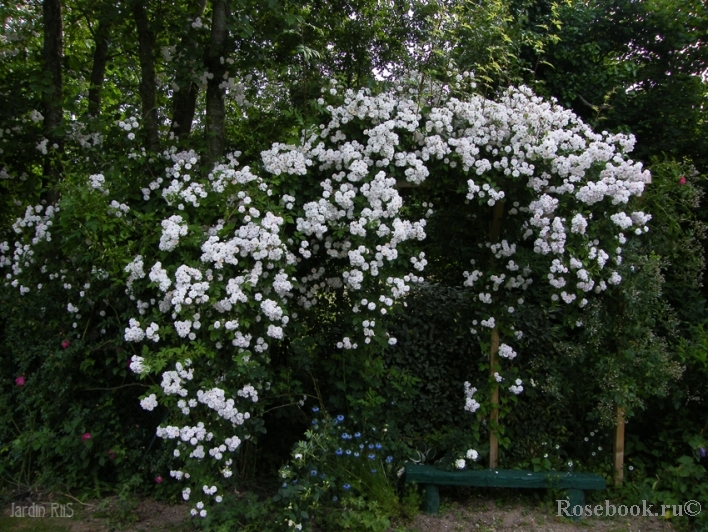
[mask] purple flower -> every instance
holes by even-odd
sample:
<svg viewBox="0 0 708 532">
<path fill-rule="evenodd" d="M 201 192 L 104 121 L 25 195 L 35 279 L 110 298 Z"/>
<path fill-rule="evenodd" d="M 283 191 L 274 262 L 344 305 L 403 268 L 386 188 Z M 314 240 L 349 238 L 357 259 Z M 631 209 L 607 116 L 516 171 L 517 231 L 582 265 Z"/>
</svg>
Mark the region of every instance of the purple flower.
<svg viewBox="0 0 708 532">
<path fill-rule="evenodd" d="M 702 447 L 699 450 L 699 454 L 701 458 L 705 458 L 706 456 L 706 449 Z"/>
</svg>

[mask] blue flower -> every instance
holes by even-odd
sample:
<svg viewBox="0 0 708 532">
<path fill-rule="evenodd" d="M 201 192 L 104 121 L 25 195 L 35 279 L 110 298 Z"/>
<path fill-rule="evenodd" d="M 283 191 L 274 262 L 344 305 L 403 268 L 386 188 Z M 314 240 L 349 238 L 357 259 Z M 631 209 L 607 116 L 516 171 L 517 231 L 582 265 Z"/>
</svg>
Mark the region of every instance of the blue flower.
<svg viewBox="0 0 708 532">
<path fill-rule="evenodd" d="M 282 488 L 287 488 L 287 483 L 283 483 L 282 486 Z"/>
<path fill-rule="evenodd" d="M 319 407 L 315 406 L 312 407 L 312 412 L 316 412 L 315 413 L 319 412 Z"/>
<path fill-rule="evenodd" d="M 351 455 L 352 451 L 349 449 L 348 449 L 344 452 L 348 455 Z"/>
<path fill-rule="evenodd" d="M 316 425 L 318 424 L 318 420 L 317 419 L 313 419 L 311 423 L 313 424 L 311 425 Z"/>
<path fill-rule="evenodd" d="M 337 416 L 337 421 L 342 422 L 343 422 L 345 418 L 344 416 L 340 414 L 340 415 Z"/>
<path fill-rule="evenodd" d="M 375 455 L 376 454 L 372 453 L 368 455 L 368 457 L 370 460 L 374 460 L 375 459 Z"/>
<path fill-rule="evenodd" d="M 393 456 L 387 456 L 386 461 L 386 463 L 391 463 L 393 460 Z"/>
<path fill-rule="evenodd" d="M 313 470 L 310 471 L 310 475 L 314 477 L 315 476 L 317 476 L 317 471 L 313 469 Z"/>
<path fill-rule="evenodd" d="M 354 435 L 355 438 L 359 438 L 361 437 L 361 433 L 360 432 L 356 432 Z"/>
<path fill-rule="evenodd" d="M 375 446 L 376 449 L 380 449 L 382 448 L 382 444 L 378 443 L 376 443 Z"/>
<path fill-rule="evenodd" d="M 346 440 L 350 438 L 351 437 L 347 434 L 349 433 L 343 433 L 341 437 Z"/>
<path fill-rule="evenodd" d="M 321 473 L 320 476 L 321 479 L 325 479 L 326 478 L 326 474 L 325 473 Z"/>
<path fill-rule="evenodd" d="M 351 488 L 350 484 L 345 484 L 341 487 L 345 490 L 349 490 Z"/>
<path fill-rule="evenodd" d="M 338 448 L 335 452 L 336 455 L 341 456 L 343 454 L 343 450 L 340 448 Z"/>
<path fill-rule="evenodd" d="M 333 502 L 337 503 L 336 502 L 338 501 L 338 497 L 337 496 L 333 496 L 332 501 Z"/>
<path fill-rule="evenodd" d="M 371 469 L 371 473 L 374 474 L 377 472 L 377 469 L 373 468 L 375 469 Z"/>
<path fill-rule="evenodd" d="M 368 444 L 368 448 L 371 450 L 372 448 L 373 450 L 375 446 L 373 445 L 375 444 Z"/>
<path fill-rule="evenodd" d="M 364 444 L 360 444 L 359 447 L 360 449 L 364 449 L 365 445 L 364 447 Z"/>
<path fill-rule="evenodd" d="M 359 457 L 360 453 L 359 455 L 359 452 L 354 452 L 354 457 Z"/>
</svg>

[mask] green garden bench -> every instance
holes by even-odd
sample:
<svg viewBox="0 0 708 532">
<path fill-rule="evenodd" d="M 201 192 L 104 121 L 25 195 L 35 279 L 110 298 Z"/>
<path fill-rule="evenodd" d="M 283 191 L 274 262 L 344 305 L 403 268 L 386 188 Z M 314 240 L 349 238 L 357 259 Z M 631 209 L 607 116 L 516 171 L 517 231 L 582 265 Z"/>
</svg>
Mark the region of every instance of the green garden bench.
<svg viewBox="0 0 708 532">
<path fill-rule="evenodd" d="M 446 471 L 439 469 L 434 466 L 408 463 L 405 467 L 406 482 L 415 482 L 424 489 L 423 512 L 432 515 L 438 514 L 440 503 L 438 486 L 443 485 L 506 488 L 545 488 L 562 489 L 566 491 L 570 503 L 569 510 L 570 514 L 577 505 L 584 506 L 584 490 L 602 490 L 606 488 L 605 479 L 600 475 L 588 473 L 550 472 L 534 472 L 530 471 L 493 469 Z"/>
</svg>

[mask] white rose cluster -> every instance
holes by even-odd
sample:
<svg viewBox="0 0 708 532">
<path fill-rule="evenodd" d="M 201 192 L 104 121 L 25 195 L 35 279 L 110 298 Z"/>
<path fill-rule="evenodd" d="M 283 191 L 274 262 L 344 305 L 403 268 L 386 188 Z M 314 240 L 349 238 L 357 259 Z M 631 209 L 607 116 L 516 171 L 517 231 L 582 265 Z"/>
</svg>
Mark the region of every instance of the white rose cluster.
<svg viewBox="0 0 708 532">
<path fill-rule="evenodd" d="M 145 398 L 140 401 L 141 407 L 146 410 L 151 411 L 158 406 L 157 398 L 155 394 L 151 394 Z"/>
<path fill-rule="evenodd" d="M 181 215 L 172 215 L 167 219 L 162 221 L 161 225 L 163 229 L 159 245 L 159 249 L 165 251 L 172 251 L 178 246 L 180 237 L 187 235 L 188 229 Z"/>
<path fill-rule="evenodd" d="M 475 393 L 478 392 L 476 388 L 472 387 L 470 383 L 466 381 L 464 384 L 465 400 L 465 405 L 464 409 L 469 412 L 473 413 L 477 411 L 481 406 L 474 398 Z"/>
<path fill-rule="evenodd" d="M 105 186 L 105 177 L 101 174 L 96 174 L 89 176 L 89 185 L 92 188 L 97 190 L 106 195 L 110 194 L 109 193 L 109 189 Z"/>
<path fill-rule="evenodd" d="M 127 204 L 121 203 L 115 200 L 112 200 L 109 206 L 109 212 L 119 218 L 126 214 L 130 211 L 130 207 Z"/>
</svg>

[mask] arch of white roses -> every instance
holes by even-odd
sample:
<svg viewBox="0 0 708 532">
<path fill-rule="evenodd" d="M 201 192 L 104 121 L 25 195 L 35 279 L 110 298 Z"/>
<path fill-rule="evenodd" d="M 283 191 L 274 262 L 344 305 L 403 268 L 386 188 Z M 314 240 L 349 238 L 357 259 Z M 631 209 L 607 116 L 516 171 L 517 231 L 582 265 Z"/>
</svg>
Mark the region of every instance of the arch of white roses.
<svg viewBox="0 0 708 532">
<path fill-rule="evenodd" d="M 647 231 L 648 213 L 625 211 L 630 197 L 640 195 L 651 178 L 641 165 L 626 158 L 635 143 L 632 136 L 595 133 L 568 110 L 534 96 L 528 88 L 510 89 L 496 102 L 475 95 L 459 100 L 438 87 L 435 105 L 430 105 L 412 84 L 401 83 L 383 94 L 341 89 L 334 80 L 322 93 L 338 104 L 325 107 L 331 119 L 297 145 L 275 144 L 261 155 L 263 175 L 282 176 L 281 185 L 238 164 L 238 154 L 232 154 L 203 178 L 198 178 L 199 158 L 194 152 L 165 151 L 166 173 L 142 190 L 144 200 L 161 197 L 159 238 L 126 265 L 126 294 L 136 303 L 136 313 L 125 328 L 125 341 L 144 344 L 143 355 L 132 358 L 131 369 L 140 374 L 165 365 L 159 347 L 189 341 L 203 342 L 215 353 L 234 353 L 235 376 L 207 385 L 195 378 L 206 360 L 188 358 L 170 362 L 170 369 L 162 372 L 162 383 L 140 402 L 149 411 L 162 402 L 186 422 L 158 427 L 158 436 L 176 441 L 175 455 L 185 459 L 185 467 L 171 473 L 178 480 L 190 478 L 190 468 L 202 471 L 191 480 L 200 496 L 185 488 L 184 499 L 197 498 L 192 513 L 206 515 L 205 499 L 221 500 L 216 481 L 209 486 L 204 467 L 229 478 L 232 454 L 249 435 L 247 424 L 267 383 L 258 382 L 259 368 L 267 364 L 269 344 L 287 337 L 290 323 L 329 293 L 345 295 L 351 309 L 350 332 L 335 345 L 339 350 L 360 349 L 373 342 L 396 344 L 384 329 L 383 318 L 416 283 L 422 282 L 426 259 L 415 243 L 425 240 L 426 219 L 408 219 L 398 185 L 403 178 L 414 185 L 437 179 L 430 167 L 443 168 L 465 182 L 469 201 L 514 220 L 494 230 L 479 252 L 490 257 L 485 270 L 475 265 L 460 281 L 472 291 L 481 309 L 490 309 L 487 318 L 470 325 L 474 334 L 492 334 L 492 353 L 511 361 L 523 332 L 514 328 L 514 307 L 523 304 L 522 294 L 533 282 L 546 281 L 554 288 L 552 300 L 584 307 L 590 296 L 622 281 L 614 267 L 622 261 L 622 247 L 630 236 Z M 34 264 L 34 247 L 50 243 L 53 219 L 61 215 L 58 206 L 35 206 L 13 225 L 17 241 L 0 243 L 0 267 L 7 270 L 5 282 L 23 293 L 43 288 L 23 283 L 23 272 Z M 86 183 L 116 217 L 141 216 L 131 207 L 112 198 L 102 174 L 94 174 Z M 70 290 L 67 310 L 80 320 L 79 308 L 99 304 L 88 299 L 89 282 L 77 294 Z M 473 412 L 479 407 L 474 388 L 465 386 L 466 409 Z M 40 268 L 48 283 L 64 274 L 45 261 Z M 508 338 L 498 337 L 501 322 L 515 333 Z M 507 389 L 516 395 L 524 390 L 518 379 Z M 319 183 L 314 194 L 300 183 Z M 502 382 L 496 365 L 492 368 L 496 382 Z M 527 261 L 531 249 L 536 259 Z"/>
</svg>

